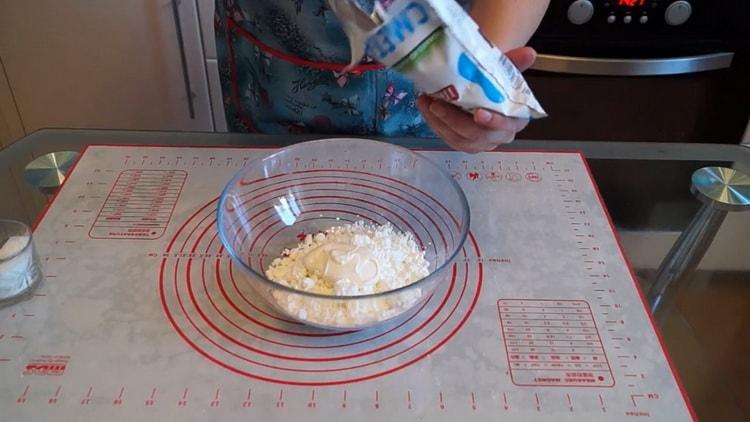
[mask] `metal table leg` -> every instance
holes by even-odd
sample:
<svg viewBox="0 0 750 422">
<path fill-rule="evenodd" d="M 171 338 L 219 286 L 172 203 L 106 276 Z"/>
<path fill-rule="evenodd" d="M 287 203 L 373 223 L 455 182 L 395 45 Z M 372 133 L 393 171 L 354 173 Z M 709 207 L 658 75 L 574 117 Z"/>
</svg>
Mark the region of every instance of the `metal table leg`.
<svg viewBox="0 0 750 422">
<path fill-rule="evenodd" d="M 697 170 L 692 177 L 691 192 L 704 204 L 666 256 L 657 272 L 647 296 L 653 314 L 659 319 L 673 301 L 679 279 L 696 268 L 708 249 L 728 212 L 744 211 L 750 209 L 750 177 L 733 169 L 718 167 L 708 167 Z"/>
<path fill-rule="evenodd" d="M 72 151 L 61 151 L 47 154 L 37 158 L 28 164 L 25 168 L 24 173 L 24 177 L 27 183 L 34 187 L 47 197 L 48 201 L 63 183 L 71 167 L 80 153 Z"/>
</svg>

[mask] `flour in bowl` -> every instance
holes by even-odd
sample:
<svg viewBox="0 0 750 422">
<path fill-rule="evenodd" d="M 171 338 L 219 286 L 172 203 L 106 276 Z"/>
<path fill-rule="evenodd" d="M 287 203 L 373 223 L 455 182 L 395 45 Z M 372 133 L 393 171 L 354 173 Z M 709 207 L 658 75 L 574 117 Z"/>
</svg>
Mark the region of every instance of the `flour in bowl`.
<svg viewBox="0 0 750 422">
<path fill-rule="evenodd" d="M 309 233 L 298 246 L 283 251 L 283 256 L 274 260 L 266 271 L 266 275 L 269 279 L 297 290 L 331 296 L 330 299 L 312 297 L 275 290 L 273 295 L 278 305 L 301 320 L 323 326 L 341 326 L 364 325 L 385 320 L 401 313 L 415 304 L 421 298 L 421 289 L 415 289 L 384 297 L 353 299 L 336 299 L 336 296 L 358 296 L 390 291 L 416 282 L 429 274 L 429 263 L 412 234 L 400 232 L 389 224 L 377 225 L 359 221 L 355 223 L 332 227 L 324 232 L 313 235 Z"/>
</svg>

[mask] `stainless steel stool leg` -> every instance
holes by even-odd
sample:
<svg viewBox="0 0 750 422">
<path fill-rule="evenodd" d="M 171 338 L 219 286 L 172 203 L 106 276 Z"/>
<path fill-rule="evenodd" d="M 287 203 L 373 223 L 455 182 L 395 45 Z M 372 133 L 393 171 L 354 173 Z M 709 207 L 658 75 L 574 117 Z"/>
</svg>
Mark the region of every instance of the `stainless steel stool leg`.
<svg viewBox="0 0 750 422">
<path fill-rule="evenodd" d="M 750 177 L 733 169 L 718 167 L 705 167 L 693 173 L 691 190 L 694 195 L 704 203 L 692 221 L 681 235 L 660 265 L 647 296 L 652 312 L 659 320 L 674 299 L 679 279 L 696 268 L 707 251 L 726 216 L 728 212 L 750 210 Z"/>
</svg>

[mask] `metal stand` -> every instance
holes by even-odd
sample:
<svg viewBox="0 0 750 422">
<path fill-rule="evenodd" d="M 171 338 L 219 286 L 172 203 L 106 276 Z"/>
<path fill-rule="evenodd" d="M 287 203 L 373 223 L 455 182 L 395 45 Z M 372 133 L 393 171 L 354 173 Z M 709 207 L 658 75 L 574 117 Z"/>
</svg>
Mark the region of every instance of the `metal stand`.
<svg viewBox="0 0 750 422">
<path fill-rule="evenodd" d="M 26 182 L 36 188 L 50 200 L 51 197 L 63 183 L 66 178 L 69 171 L 79 154 L 78 152 L 70 151 L 60 151 L 46 154 L 29 163 L 25 168 L 24 175 Z"/>
<path fill-rule="evenodd" d="M 678 239 L 661 264 L 647 296 L 653 314 L 658 320 L 673 301 L 676 290 L 676 282 L 684 275 L 695 269 L 707 251 L 728 212 L 743 211 L 750 209 L 750 177 L 733 169 L 718 167 L 705 167 L 693 173 L 691 191 L 704 204 L 694 218 Z"/>
</svg>

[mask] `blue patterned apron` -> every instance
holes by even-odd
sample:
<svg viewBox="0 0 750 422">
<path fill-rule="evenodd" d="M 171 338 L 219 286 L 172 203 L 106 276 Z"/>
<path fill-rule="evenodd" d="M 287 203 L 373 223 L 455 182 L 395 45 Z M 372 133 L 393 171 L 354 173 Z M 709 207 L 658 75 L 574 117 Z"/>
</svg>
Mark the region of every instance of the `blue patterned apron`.
<svg viewBox="0 0 750 422">
<path fill-rule="evenodd" d="M 327 7 L 325 0 L 216 0 L 215 22 L 217 50 L 226 117 L 229 130 L 235 132 L 348 134 L 359 135 L 435 137 L 416 109 L 417 94 L 410 82 L 396 73 L 381 68 L 375 63 L 365 63 L 349 72 L 342 71 L 351 58 L 348 40 L 337 19 Z M 374 0 L 358 0 L 364 10 L 372 10 Z"/>
</svg>

